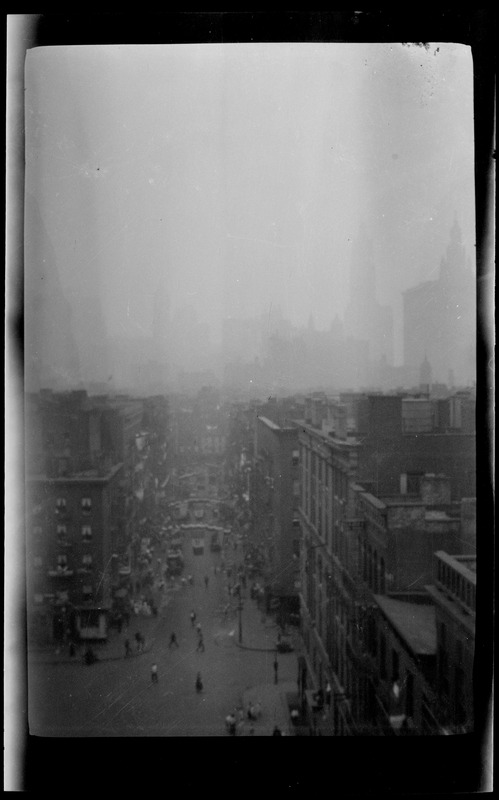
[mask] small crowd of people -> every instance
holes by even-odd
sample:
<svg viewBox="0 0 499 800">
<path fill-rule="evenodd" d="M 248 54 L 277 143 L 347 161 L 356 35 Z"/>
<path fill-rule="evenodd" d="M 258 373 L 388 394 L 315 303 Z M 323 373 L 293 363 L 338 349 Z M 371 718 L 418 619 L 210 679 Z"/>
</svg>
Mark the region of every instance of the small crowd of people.
<svg viewBox="0 0 499 800">
<path fill-rule="evenodd" d="M 240 735 L 243 733 L 245 722 L 249 722 L 249 735 L 254 735 L 255 731 L 254 722 L 260 719 L 262 713 L 260 701 L 255 703 L 250 701 L 245 711 L 242 707 L 235 708 L 229 713 L 225 719 L 225 725 L 227 733 L 232 736 Z"/>
</svg>

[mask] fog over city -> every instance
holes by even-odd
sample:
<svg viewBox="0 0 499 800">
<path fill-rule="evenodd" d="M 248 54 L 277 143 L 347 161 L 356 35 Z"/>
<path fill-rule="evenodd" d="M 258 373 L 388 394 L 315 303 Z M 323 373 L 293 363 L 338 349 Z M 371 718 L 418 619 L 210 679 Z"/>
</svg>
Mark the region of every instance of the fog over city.
<svg viewBox="0 0 499 800">
<path fill-rule="evenodd" d="M 382 357 L 389 366 L 404 366 L 402 293 L 423 282 L 437 280 L 454 229 L 467 271 L 474 275 L 475 241 L 474 225 L 472 63 L 470 48 L 457 44 L 260 44 L 40 47 L 28 52 L 26 64 L 26 279 L 27 387 L 65 388 L 100 383 L 110 389 L 134 391 L 144 379 L 144 364 L 174 389 L 179 371 L 208 371 L 222 380 L 228 362 L 266 362 L 272 334 L 292 343 L 293 358 L 306 330 L 363 340 L 372 335 L 357 328 L 350 309 L 363 285 L 373 305 L 391 315 L 386 351 L 370 352 L 370 359 Z M 281 384 L 292 389 L 320 382 L 320 374 L 305 376 L 297 362 L 284 376 Z M 352 387 L 380 383 L 360 367 L 339 381 Z M 474 373 L 473 361 L 457 380 L 468 384 Z M 370 306 L 361 309 L 364 325 L 374 311 Z M 425 349 L 436 379 L 448 379 L 439 373 Z M 462 336 L 469 343 L 474 327 Z"/>
<path fill-rule="evenodd" d="M 22 364 L 22 381 L 10 380 L 6 429 L 13 445 L 6 461 L 6 575 L 9 726 L 28 742 L 14 767 L 29 789 L 46 780 L 51 789 L 67 763 L 71 779 L 125 781 L 177 774 L 183 791 L 218 782 L 234 762 L 236 789 L 244 776 L 266 788 L 273 769 L 287 791 L 306 785 L 300 773 L 326 778 L 331 790 L 366 788 L 474 791 L 486 769 L 492 692 L 492 526 L 487 524 L 492 458 L 477 458 L 476 445 L 488 437 L 484 365 L 493 363 L 492 341 L 485 343 L 493 229 L 487 210 L 494 174 L 490 61 L 466 29 L 486 27 L 487 12 L 437 12 L 438 35 L 427 41 L 389 41 L 397 22 L 391 12 L 285 12 L 290 42 L 261 42 L 268 16 L 278 25 L 276 12 L 134 13 L 137 41 L 206 39 L 215 43 L 121 45 L 120 14 L 20 15 L 10 19 L 11 39 L 23 39 L 9 60 L 8 287 L 7 323 Z M 332 737 L 329 753 L 279 760 L 271 750 L 269 771 L 249 747 L 248 771 L 238 756 L 211 757 L 208 737 Z M 190 745 L 181 766 L 170 746 L 184 737 L 201 738 L 202 759 Z M 131 742 L 130 759 L 108 759 L 103 740 L 125 746 Z M 442 41 L 453 14 L 459 24 L 455 41 Z M 348 43 L 373 29 L 375 42 Z M 383 744 L 411 738 L 404 751 Z M 251 42 L 238 43 L 248 23 Z"/>
</svg>

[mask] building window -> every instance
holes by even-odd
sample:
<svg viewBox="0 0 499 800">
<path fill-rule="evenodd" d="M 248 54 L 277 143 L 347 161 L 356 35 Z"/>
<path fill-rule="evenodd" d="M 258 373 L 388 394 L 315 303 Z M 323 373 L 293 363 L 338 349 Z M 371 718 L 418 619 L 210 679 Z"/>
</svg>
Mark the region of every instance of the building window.
<svg viewBox="0 0 499 800">
<path fill-rule="evenodd" d="M 34 568 L 38 570 L 42 568 L 43 564 L 43 562 L 42 557 L 38 556 L 34 556 L 33 562 Z"/>
<path fill-rule="evenodd" d="M 380 645 L 379 654 L 379 660 L 380 678 L 385 680 L 387 676 L 386 665 L 386 639 L 384 634 L 380 632 L 379 647 Z"/>
<path fill-rule="evenodd" d="M 397 681 L 399 678 L 399 656 L 395 649 L 392 649 L 392 681 Z"/>
<path fill-rule="evenodd" d="M 56 503 L 56 513 L 60 514 L 64 514 L 65 513 L 67 509 L 67 505 L 66 500 L 65 498 L 57 498 Z"/>
<path fill-rule="evenodd" d="M 36 593 L 35 595 L 34 593 L 34 603 L 38 605 L 43 604 L 43 594 Z"/>
<path fill-rule="evenodd" d="M 92 601 L 93 597 L 93 587 L 90 585 L 84 585 L 82 589 L 83 601 L 87 602 Z"/>
<path fill-rule="evenodd" d="M 300 496 L 300 484 L 299 480 L 294 480 L 293 483 L 293 494 L 296 498 Z"/>
<path fill-rule="evenodd" d="M 92 530 L 91 526 L 85 525 L 87 526 L 82 526 L 82 536 L 83 542 L 90 542 L 92 539 Z"/>
<path fill-rule="evenodd" d="M 421 473 L 407 473 L 406 478 L 406 486 L 407 494 L 419 495 L 420 490 L 422 475 Z"/>
<path fill-rule="evenodd" d="M 299 450 L 293 450 L 292 455 L 292 464 L 293 466 L 297 466 L 299 463 Z"/>
<path fill-rule="evenodd" d="M 68 565 L 68 560 L 66 555 L 65 554 L 61 554 L 57 556 L 57 567 L 58 569 L 63 571 L 67 569 Z"/>
<path fill-rule="evenodd" d="M 65 525 L 58 525 L 56 530 L 57 540 L 59 545 L 66 545 L 67 543 L 67 529 Z"/>
<path fill-rule="evenodd" d="M 84 554 L 82 558 L 83 569 L 90 570 L 92 569 L 92 555 L 88 554 Z"/>
<path fill-rule="evenodd" d="M 414 713 L 414 675 L 409 671 L 407 671 L 406 676 L 406 717 L 413 717 Z"/>
<path fill-rule="evenodd" d="M 81 508 L 83 513 L 90 513 L 92 509 L 92 503 L 91 498 L 87 497 L 83 497 L 81 500 Z"/>
</svg>

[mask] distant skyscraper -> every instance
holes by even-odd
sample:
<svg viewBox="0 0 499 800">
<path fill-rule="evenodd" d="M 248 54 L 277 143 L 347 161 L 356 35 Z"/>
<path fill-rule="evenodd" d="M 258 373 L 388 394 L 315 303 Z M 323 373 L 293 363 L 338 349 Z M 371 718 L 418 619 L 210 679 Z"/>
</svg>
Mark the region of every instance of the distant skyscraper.
<svg viewBox="0 0 499 800">
<path fill-rule="evenodd" d="M 455 219 L 450 235 L 450 241 L 440 265 L 440 273 L 437 280 L 424 282 L 404 292 L 403 298 L 404 320 L 404 364 L 408 372 L 409 380 L 417 380 L 420 366 L 426 355 L 431 365 L 434 380 L 446 382 L 451 370 L 455 381 L 460 384 L 466 384 L 475 380 L 476 364 L 475 352 L 476 334 L 476 288 L 474 275 L 461 238 L 461 230 Z"/>
<path fill-rule="evenodd" d="M 160 274 L 153 300 L 153 314 L 152 325 L 153 347 L 152 357 L 159 362 L 164 362 L 168 360 L 168 356 L 171 351 L 171 327 L 169 295 L 167 289 L 165 271 Z"/>
<path fill-rule="evenodd" d="M 427 358 L 426 354 L 425 352 L 425 357 L 420 367 L 419 382 L 420 387 L 426 389 L 430 390 L 432 383 L 432 370 L 431 365 Z"/>
<path fill-rule="evenodd" d="M 345 315 L 344 326 L 346 336 L 354 339 L 367 341 L 369 348 L 369 356 L 372 361 L 385 360 L 388 365 L 393 364 L 393 316 L 391 307 L 378 304 L 376 296 L 376 275 L 372 243 L 367 234 L 363 225 L 361 226 L 358 239 L 354 242 L 350 273 L 350 295 Z"/>
<path fill-rule="evenodd" d="M 59 275 L 55 252 L 49 238 L 35 200 L 28 195 L 26 205 L 24 287 L 25 291 L 24 312 L 25 321 L 24 340 L 25 362 L 25 384 L 27 389 L 35 391 L 41 388 L 63 389 L 76 387 L 80 380 L 80 355 L 76 342 L 74 319 L 70 303 L 64 294 Z"/>
</svg>

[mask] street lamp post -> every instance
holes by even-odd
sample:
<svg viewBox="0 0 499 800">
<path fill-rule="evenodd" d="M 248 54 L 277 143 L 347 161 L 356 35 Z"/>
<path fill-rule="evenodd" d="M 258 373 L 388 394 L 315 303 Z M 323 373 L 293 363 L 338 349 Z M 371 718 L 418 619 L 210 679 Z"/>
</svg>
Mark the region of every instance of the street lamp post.
<svg viewBox="0 0 499 800">
<path fill-rule="evenodd" d="M 239 595 L 238 610 L 239 614 L 238 625 L 238 638 L 240 645 L 242 642 L 242 616 L 243 604 L 240 592 L 240 589 L 239 591 Z"/>
</svg>

